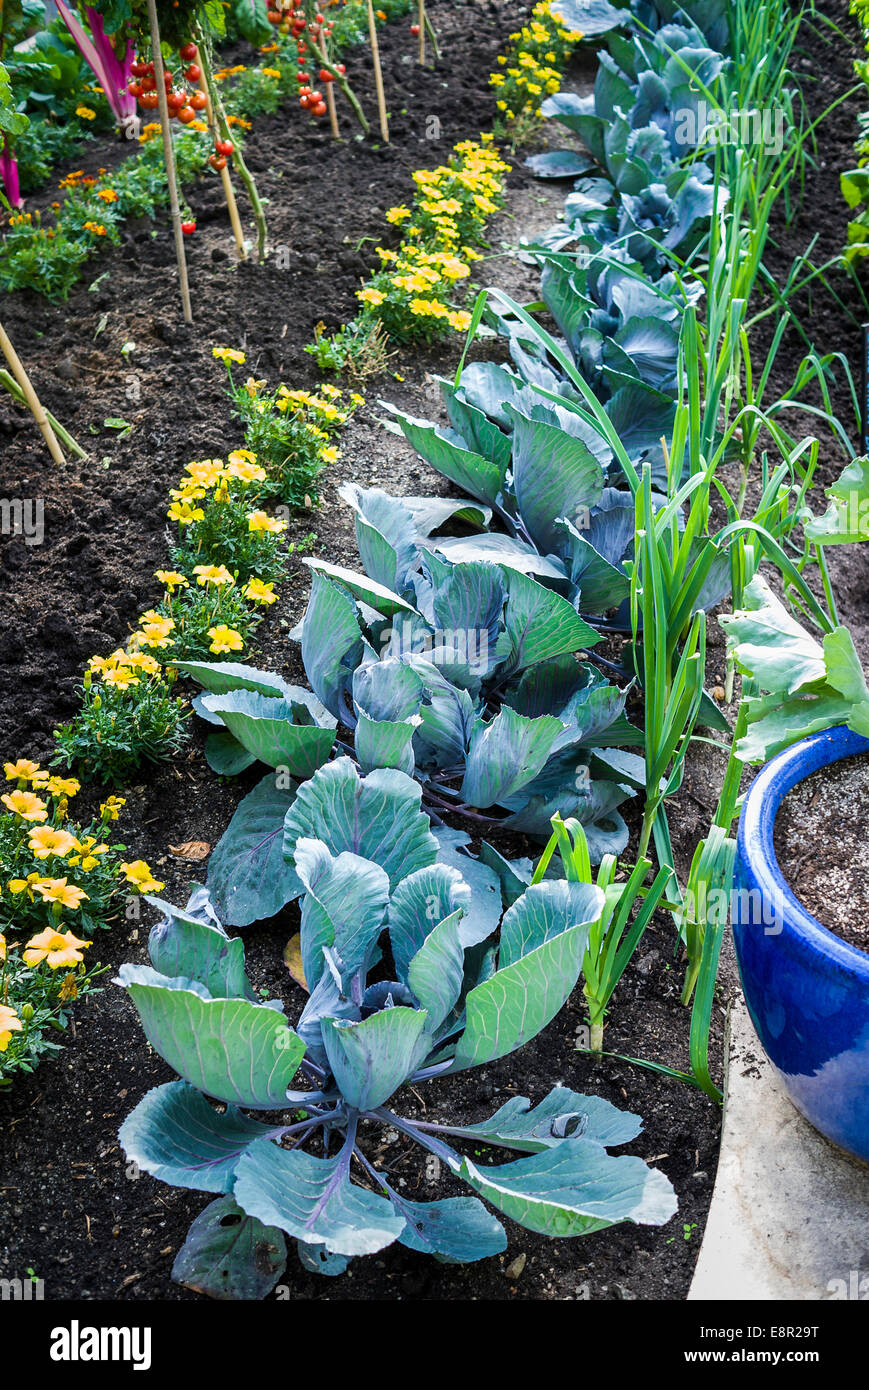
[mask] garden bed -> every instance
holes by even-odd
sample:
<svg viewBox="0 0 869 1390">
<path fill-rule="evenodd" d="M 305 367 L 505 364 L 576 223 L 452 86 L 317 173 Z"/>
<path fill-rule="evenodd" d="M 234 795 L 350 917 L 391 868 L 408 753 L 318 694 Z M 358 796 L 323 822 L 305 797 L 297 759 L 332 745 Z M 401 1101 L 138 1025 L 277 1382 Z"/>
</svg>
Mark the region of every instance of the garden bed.
<svg viewBox="0 0 869 1390">
<path fill-rule="evenodd" d="M 321 379 L 305 347 L 320 319 L 331 329 L 354 315 L 358 283 L 375 264 L 386 208 L 407 198 L 412 170 L 442 160 L 446 149 L 490 126 L 495 111 L 485 81 L 517 20 L 516 7 L 501 0 L 466 5 L 435 0 L 430 9 L 449 60 L 449 73 L 416 69 L 405 24 L 390 26 L 381 47 L 394 119 L 389 149 L 351 140 L 339 146 L 284 113 L 256 120 L 245 154 L 269 203 L 270 242 L 289 247 L 289 267 L 235 263 L 216 179 L 189 192 L 199 230 L 188 248 L 195 321 L 191 329 L 180 322 L 168 227 L 130 229 L 58 309 L 28 294 L 10 297 L 3 317 L 46 405 L 92 450 L 88 461 L 59 473 L 44 456 L 25 413 L 0 402 L 0 494 L 45 498 L 45 544 L 2 537 L 0 743 L 6 756 L 47 757 L 54 727 L 77 707 L 74 691 L 87 658 L 122 642 L 138 612 L 155 599 L 154 571 L 165 561 L 165 498 L 184 464 L 240 444 L 213 344 L 247 350 L 246 371 L 275 385 L 311 386 Z M 187 1299 L 197 1296 L 168 1280 L 173 1260 L 205 1197 L 129 1174 L 116 1129 L 145 1091 L 173 1074 L 144 1041 L 135 1013 L 122 991 L 106 982 L 102 993 L 81 1001 L 65 1050 L 3 1096 L 2 1268 L 11 1274 L 31 1268 L 45 1281 L 47 1299 Z M 539 1100 L 557 1081 L 642 1115 L 645 1132 L 628 1149 L 668 1175 L 679 1198 L 679 1216 L 661 1229 L 624 1225 L 575 1241 L 548 1241 L 510 1224 L 505 1256 L 467 1267 L 440 1265 L 397 1246 L 352 1266 L 339 1282 L 313 1278 L 291 1254 L 284 1282 L 294 1299 L 679 1299 L 687 1293 L 715 1177 L 719 1112 L 698 1089 L 618 1060 L 595 1064 L 574 1051 L 585 1014 L 579 990 L 549 1028 L 516 1056 L 426 1088 L 425 1105 L 471 1123 L 516 1094 Z M 316 554 L 336 564 L 357 565 L 351 512 L 335 495 L 344 478 L 396 494 L 450 491 L 403 441 L 381 429 L 379 396 L 413 415 L 434 416 L 439 398 L 431 377 L 455 370 L 459 346 L 398 352 L 385 376 L 365 384 L 368 400 L 341 437 L 343 457 L 327 474 L 321 507 L 292 521 L 290 539 L 317 531 Z M 169 848 L 193 840 L 215 845 L 256 774 L 222 782 L 203 762 L 201 725 L 178 764 L 149 771 L 129 791 L 119 837 L 166 882 L 164 897 L 179 903 L 203 866 L 174 857 Z M 685 1068 L 688 1026 L 671 924 L 662 917 L 653 924 L 620 987 L 605 1039 L 609 1051 Z M 788 230 L 778 209 L 771 262 L 786 265 L 817 229 L 815 208 L 824 207 L 823 245 L 832 255 L 844 241 L 847 212 L 839 197 L 838 172 L 849 160 L 859 102 L 853 99 L 819 129 L 819 168 L 811 173 L 804 210 Z M 502 248 L 552 220 L 562 193 L 533 180 L 518 158 L 509 176 L 507 209 L 491 227 L 492 252 L 477 277 L 527 300 L 537 298 L 536 275 Z M 714 809 L 722 758 L 698 748 L 670 817 L 677 868 L 683 873 Z M 308 600 L 308 570 L 294 561 L 290 579 L 258 632 L 256 662 L 296 682 L 305 681 L 297 646 L 287 638 Z M 245 931 L 249 975 L 255 988 L 284 998 L 294 1019 L 304 1001 L 281 961 L 281 946 L 299 926 L 294 905 L 266 926 Z M 862 549 L 840 548 L 831 563 L 842 612 L 864 661 L 869 657 L 869 564 Z M 819 112 L 852 84 L 847 47 L 821 41 L 802 61 L 810 106 Z M 92 954 L 115 971 L 124 961 L 145 962 L 150 909 L 138 921 L 121 922 L 97 937 Z M 428 1200 L 460 1190 L 448 1177 L 434 1179 L 397 1137 L 385 1161 L 412 1196 Z M 829 312 L 811 323 L 819 350 L 842 349 L 856 365 L 858 335 L 841 314 Z M 713 1071 L 720 1069 L 724 1008 L 735 985 L 733 966 L 726 960 L 713 1022 Z M 780 388 L 788 386 L 804 348 L 795 336 L 775 365 Z M 724 637 L 710 624 L 709 685 L 724 678 Z M 827 0 L 819 7 L 850 32 L 846 0 Z M 531 853 L 528 841 L 488 836 L 502 850 Z M 83 167 L 109 165 L 111 153 L 94 144 Z M 103 423 L 120 417 L 133 427 L 123 438 Z M 440 120 L 440 142 L 425 139 L 431 117 Z M 828 484 L 840 470 L 833 461 L 818 478 Z M 100 792 L 88 787 L 80 800 L 96 806 Z M 422 1105 L 410 1094 L 406 1109 L 419 1117 Z"/>
</svg>

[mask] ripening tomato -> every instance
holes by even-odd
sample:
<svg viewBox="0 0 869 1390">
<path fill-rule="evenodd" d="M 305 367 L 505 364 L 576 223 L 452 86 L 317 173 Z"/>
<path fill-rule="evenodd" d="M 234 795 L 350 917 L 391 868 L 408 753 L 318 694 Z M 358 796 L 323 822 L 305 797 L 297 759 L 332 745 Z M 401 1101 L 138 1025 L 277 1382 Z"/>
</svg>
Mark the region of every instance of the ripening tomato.
<svg viewBox="0 0 869 1390">
<path fill-rule="evenodd" d="M 197 113 L 207 108 L 207 99 L 205 93 L 198 91 L 191 95 L 189 104 Z"/>
<path fill-rule="evenodd" d="M 131 81 L 128 85 L 127 89 L 129 94 L 135 98 L 139 98 L 142 94 L 142 86 L 140 82 Z"/>
<path fill-rule="evenodd" d="M 343 76 L 346 72 L 346 66 L 343 64 L 338 64 L 336 68 L 337 72 Z"/>
<path fill-rule="evenodd" d="M 188 41 L 179 48 L 179 55 L 182 60 L 189 63 L 194 61 L 197 57 L 197 45 L 192 41 Z"/>
<path fill-rule="evenodd" d="M 184 105 L 178 112 L 178 119 L 183 124 L 190 124 L 196 117 L 196 111 L 189 105 Z"/>
<path fill-rule="evenodd" d="M 201 69 L 199 65 L 195 63 L 191 63 L 187 68 L 185 72 L 186 79 L 191 83 L 198 83 L 201 77 Z"/>
<path fill-rule="evenodd" d="M 184 90 L 174 90 L 167 93 L 167 104 L 170 111 L 175 112 L 179 111 L 188 104 L 188 93 Z"/>
<path fill-rule="evenodd" d="M 193 235 L 196 229 L 196 224 L 195 220 L 186 220 L 181 222 L 181 229 L 184 235 L 189 236 Z"/>
<path fill-rule="evenodd" d="M 148 63 L 140 59 L 133 62 L 130 69 L 132 76 L 136 78 L 140 78 L 144 77 L 148 74 L 149 68 Z"/>
<path fill-rule="evenodd" d="M 142 107 L 147 110 L 156 110 L 159 105 L 159 99 L 156 91 L 145 91 L 139 100 Z"/>
<path fill-rule="evenodd" d="M 414 36 L 418 36 L 420 31 L 419 24 L 412 24 L 410 27 L 411 34 Z"/>
<path fill-rule="evenodd" d="M 319 116 L 326 114 L 327 108 L 326 102 L 321 100 L 311 108 L 314 115 Z"/>
<path fill-rule="evenodd" d="M 209 158 L 208 162 L 215 170 L 220 171 L 226 169 L 227 161 L 223 155 L 212 154 Z"/>
<path fill-rule="evenodd" d="M 280 12 L 273 10 L 267 10 L 267 18 L 270 23 L 274 25 L 279 25 L 281 22 L 281 16 Z"/>
<path fill-rule="evenodd" d="M 156 85 L 155 80 L 152 74 L 146 74 L 142 81 L 142 92 L 147 93 L 155 91 Z"/>
<path fill-rule="evenodd" d="M 232 141 L 228 140 L 215 140 L 215 147 L 219 155 L 228 157 L 233 153 L 234 145 Z"/>
</svg>

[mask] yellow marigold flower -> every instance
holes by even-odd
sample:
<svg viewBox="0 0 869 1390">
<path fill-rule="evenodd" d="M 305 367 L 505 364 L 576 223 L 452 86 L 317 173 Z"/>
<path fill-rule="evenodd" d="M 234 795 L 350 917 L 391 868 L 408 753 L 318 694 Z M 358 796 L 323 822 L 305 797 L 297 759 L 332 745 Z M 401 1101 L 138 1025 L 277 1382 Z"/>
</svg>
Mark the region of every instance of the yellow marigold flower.
<svg viewBox="0 0 869 1390">
<path fill-rule="evenodd" d="M 280 79 L 282 75 L 279 69 L 268 67 L 263 67 L 259 70 L 262 75 L 278 79 Z"/>
<path fill-rule="evenodd" d="M 399 224 L 412 216 L 411 210 L 405 206 L 401 205 L 388 209 L 385 215 L 388 222 L 394 225 Z"/>
<path fill-rule="evenodd" d="M 3 805 L 26 821 L 41 822 L 47 820 L 47 809 L 45 803 L 32 792 L 17 791 L 5 794 L 0 799 Z"/>
<path fill-rule="evenodd" d="M 326 446 L 319 450 L 319 456 L 322 461 L 328 464 L 335 463 L 341 456 L 341 450 L 334 446 Z"/>
<path fill-rule="evenodd" d="M 267 477 L 266 470 L 255 462 L 255 456 L 245 457 L 251 451 L 235 451 L 229 455 L 226 470 L 226 474 L 235 479 L 244 483 L 259 482 L 265 481 Z"/>
<path fill-rule="evenodd" d="M 469 329 L 471 321 L 471 314 L 466 311 L 455 311 L 448 314 L 448 321 L 451 327 L 457 331 L 461 332 L 465 332 Z"/>
<path fill-rule="evenodd" d="M 184 490 L 190 488 L 191 484 L 208 489 L 215 486 L 222 476 L 223 464 L 222 459 L 207 459 L 189 463 L 186 467 L 186 471 L 191 475 L 191 482 L 181 482 Z"/>
<path fill-rule="evenodd" d="M 6 937 L 0 934 L 0 962 L 5 961 L 7 953 Z"/>
<path fill-rule="evenodd" d="M 194 567 L 193 572 L 197 577 L 197 584 L 203 587 L 210 584 L 217 586 L 230 585 L 234 584 L 234 578 L 230 571 L 224 566 L 206 565 L 199 565 Z"/>
<path fill-rule="evenodd" d="M 127 660 L 130 667 L 135 670 L 143 671 L 149 675 L 159 675 L 162 669 L 160 663 L 154 658 L 148 654 L 136 651 L 129 654 Z"/>
<path fill-rule="evenodd" d="M 84 223 L 84 229 L 90 231 L 93 235 L 100 236 L 106 236 L 106 227 L 102 224 L 89 220 Z"/>
<path fill-rule="evenodd" d="M 119 196 L 115 190 L 111 188 L 105 188 L 98 191 L 97 195 L 100 199 L 108 204 L 118 201 Z"/>
<path fill-rule="evenodd" d="M 75 965 L 83 960 L 82 950 L 89 948 L 93 943 L 75 937 L 71 931 L 62 933 L 49 927 L 34 937 L 28 942 L 22 958 L 27 965 L 36 965 L 44 962 L 52 969 Z"/>
<path fill-rule="evenodd" d="M 58 996 L 60 1002 L 65 1003 L 74 1001 L 78 996 L 78 989 L 75 972 L 69 972 L 62 980 Z"/>
<path fill-rule="evenodd" d="M 106 671 L 103 678 L 105 684 L 122 691 L 126 690 L 139 684 L 139 678 L 127 667 L 119 667 L 113 670 Z"/>
<path fill-rule="evenodd" d="M 350 399 L 354 406 L 359 407 L 365 404 L 365 400 L 364 396 L 357 392 L 351 392 Z"/>
<path fill-rule="evenodd" d="M 213 351 L 214 357 L 227 363 L 235 363 L 243 365 L 246 359 L 244 353 L 228 348 L 223 348 L 214 346 Z"/>
<path fill-rule="evenodd" d="M 94 120 L 96 117 L 96 112 L 87 106 L 80 105 L 75 108 L 75 114 L 81 118 L 88 120 Z"/>
<path fill-rule="evenodd" d="M 128 882 L 142 893 L 158 893 L 165 887 L 164 883 L 156 880 L 147 862 L 143 860 L 138 860 L 128 863 L 121 863 L 120 868 Z"/>
<path fill-rule="evenodd" d="M 216 654 L 243 650 L 243 640 L 239 633 L 226 625 L 222 624 L 208 629 L 208 635 L 212 640 L 209 650 Z"/>
<path fill-rule="evenodd" d="M 32 781 L 42 770 L 37 762 L 27 759 L 18 759 L 15 763 L 9 762 L 4 762 L 4 769 L 6 780 Z"/>
<path fill-rule="evenodd" d="M 110 795 L 105 802 L 100 804 L 100 816 L 103 821 L 115 821 L 118 819 L 120 810 L 126 803 L 126 798 L 118 797 L 114 795 Z"/>
<path fill-rule="evenodd" d="M 143 646 L 154 649 L 164 649 L 174 644 L 174 640 L 169 634 L 164 625 L 160 624 L 143 624 L 140 630 L 132 635 L 131 641 L 138 646 Z M 109 679 L 108 674 L 105 679 Z"/>
<path fill-rule="evenodd" d="M 287 521 L 269 517 L 264 511 L 259 510 L 248 514 L 248 528 L 251 533 L 262 533 L 279 534 L 286 530 Z"/>
<path fill-rule="evenodd" d="M 35 858 L 42 860 L 57 856 L 63 858 L 78 846 L 74 836 L 63 830 L 42 825 L 34 828 L 30 833 L 28 845 Z"/>
<path fill-rule="evenodd" d="M 200 508 L 194 506 L 188 499 L 183 499 L 172 504 L 167 513 L 168 519 L 177 521 L 181 525 L 189 524 L 204 519 L 204 511 Z"/>
<path fill-rule="evenodd" d="M 252 577 L 242 591 L 245 596 L 252 602 L 267 606 L 277 601 L 277 596 L 274 592 L 274 582 L 267 583 L 256 577 Z"/>
<path fill-rule="evenodd" d="M 182 588 L 190 586 L 186 576 L 176 571 L 166 570 L 158 570 L 155 575 L 159 582 L 168 588 L 171 593 L 177 588 Z"/>
<path fill-rule="evenodd" d="M 0 1003 L 0 1052 L 6 1052 L 13 1032 L 23 1031 L 23 1025 L 12 1007 Z"/>
<path fill-rule="evenodd" d="M 45 901 L 59 904 L 63 907 L 75 909 L 79 907 L 82 901 L 88 901 L 88 895 L 79 888 L 67 882 L 67 877 L 56 879 L 43 879 L 33 884 L 34 889 Z M 26 954 L 23 959 L 28 960 Z"/>
<path fill-rule="evenodd" d="M 377 307 L 383 303 L 386 297 L 382 292 L 373 287 L 367 287 L 356 292 L 356 298 L 362 303 L 373 307 Z"/>
<path fill-rule="evenodd" d="M 58 797 L 74 797 L 80 790 L 81 783 L 76 778 L 65 778 L 57 776 L 51 776 L 46 786 L 46 790 L 50 795 Z"/>
</svg>

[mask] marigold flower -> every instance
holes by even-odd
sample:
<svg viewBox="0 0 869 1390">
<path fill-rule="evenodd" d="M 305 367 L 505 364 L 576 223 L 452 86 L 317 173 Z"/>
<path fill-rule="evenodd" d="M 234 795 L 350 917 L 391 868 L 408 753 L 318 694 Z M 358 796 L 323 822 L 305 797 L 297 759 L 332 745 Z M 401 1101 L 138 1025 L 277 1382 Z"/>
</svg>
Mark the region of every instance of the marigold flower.
<svg viewBox="0 0 869 1390">
<path fill-rule="evenodd" d="M 94 120 L 96 117 L 96 112 L 90 108 L 84 105 L 80 105 L 75 108 L 75 114 L 81 118 L 88 120 Z"/>
<path fill-rule="evenodd" d="M 227 363 L 235 363 L 243 365 L 245 361 L 245 354 L 239 351 L 228 348 L 217 347 L 215 346 L 212 353 L 214 357 Z"/>
<path fill-rule="evenodd" d="M 97 191 L 97 195 L 100 199 L 108 204 L 118 201 L 119 196 L 115 190 L 111 188 L 105 188 Z"/>
<path fill-rule="evenodd" d="M 256 577 L 252 577 L 242 591 L 245 596 L 252 602 L 263 605 L 270 605 L 277 601 L 277 596 L 273 591 L 273 582 L 267 583 Z"/>
<path fill-rule="evenodd" d="M 22 958 L 27 965 L 36 965 L 44 962 L 52 969 L 75 965 L 83 960 L 82 950 L 90 948 L 92 943 L 75 937 L 71 931 L 61 933 L 49 927 L 29 940 Z"/>
<path fill-rule="evenodd" d="M 139 684 L 139 678 L 127 667 L 120 667 L 104 672 L 103 679 L 105 684 L 122 691 L 126 690 Z"/>
<path fill-rule="evenodd" d="M 65 778 L 58 776 L 51 776 L 46 785 L 46 790 L 50 795 L 58 797 L 74 797 L 80 790 L 81 784 L 76 778 Z"/>
<path fill-rule="evenodd" d="M 172 593 L 177 588 L 181 588 L 188 587 L 189 582 L 185 576 L 178 572 L 169 570 L 158 570 L 155 575 L 159 582 L 169 589 Z"/>
<path fill-rule="evenodd" d="M 13 1032 L 23 1031 L 23 1025 L 12 1007 L 0 1004 L 0 1052 L 6 1052 Z"/>
<path fill-rule="evenodd" d="M 193 572 L 197 577 L 197 582 L 199 586 L 213 585 L 219 587 L 225 585 L 231 585 L 235 582 L 232 573 L 223 565 L 198 565 L 193 567 Z"/>
<path fill-rule="evenodd" d="M 118 819 L 120 810 L 126 803 L 126 798 L 118 797 L 114 795 L 110 795 L 105 802 L 100 804 L 100 816 L 103 821 L 115 821 Z"/>
<path fill-rule="evenodd" d="M 147 862 L 143 860 L 138 860 L 128 863 L 122 863 L 120 867 L 128 882 L 142 893 L 158 893 L 165 887 L 164 883 L 156 880 Z"/>
<path fill-rule="evenodd" d="M 0 799 L 3 805 L 26 821 L 41 822 L 47 819 L 47 811 L 46 804 L 32 792 L 17 791 L 5 794 Z"/>
<path fill-rule="evenodd" d="M 201 508 L 193 506 L 189 500 L 183 499 L 172 504 L 168 510 L 167 515 L 169 519 L 177 521 L 180 525 L 184 525 L 203 520 L 205 513 Z"/>
<path fill-rule="evenodd" d="M 34 891 L 40 895 L 46 902 L 57 903 L 64 907 L 75 909 L 79 907 L 82 901 L 88 901 L 88 895 L 78 887 L 67 882 L 67 877 L 56 879 L 43 879 L 33 884 Z"/>
<path fill-rule="evenodd" d="M 262 533 L 279 534 L 286 530 L 287 522 L 276 518 L 271 518 L 262 510 L 248 514 L 248 528 L 251 533 Z"/>
<path fill-rule="evenodd" d="M 383 303 L 386 297 L 382 292 L 373 287 L 367 287 L 356 292 L 356 298 L 362 303 L 373 307 L 377 307 Z"/>
<path fill-rule="evenodd" d="M 0 962 L 5 961 L 7 953 L 7 946 L 5 937 L 0 933 Z"/>
<path fill-rule="evenodd" d="M 17 780 L 30 781 L 42 771 L 38 763 L 28 759 L 18 759 L 15 763 L 9 762 L 4 762 L 4 769 L 6 780 Z"/>
<path fill-rule="evenodd" d="M 240 634 L 226 625 L 222 624 L 208 629 L 208 635 L 212 640 L 209 650 L 216 654 L 238 651 L 243 649 L 243 640 Z"/>
<path fill-rule="evenodd" d="M 74 836 L 63 830 L 45 826 L 39 826 L 30 831 L 28 846 L 36 859 L 45 859 L 56 856 L 62 858 L 71 853 L 77 846 L 77 842 Z"/>
</svg>

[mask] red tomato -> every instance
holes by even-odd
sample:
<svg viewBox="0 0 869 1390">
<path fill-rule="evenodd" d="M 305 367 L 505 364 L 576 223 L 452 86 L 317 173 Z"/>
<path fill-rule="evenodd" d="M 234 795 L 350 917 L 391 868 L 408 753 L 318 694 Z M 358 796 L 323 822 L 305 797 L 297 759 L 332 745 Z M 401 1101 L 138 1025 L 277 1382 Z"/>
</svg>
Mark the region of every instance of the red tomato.
<svg viewBox="0 0 869 1390">
<path fill-rule="evenodd" d="M 201 76 L 201 69 L 199 65 L 192 62 L 185 72 L 185 76 L 188 81 L 192 83 L 198 83 Z"/>
<path fill-rule="evenodd" d="M 207 99 L 205 93 L 198 91 L 191 95 L 189 103 L 192 108 L 198 112 L 206 109 L 207 105 Z"/>
<path fill-rule="evenodd" d="M 181 229 L 184 235 L 189 236 L 193 235 L 196 229 L 196 222 L 193 220 L 186 220 L 181 222 Z"/>
<path fill-rule="evenodd" d="M 178 118 L 181 123 L 186 125 L 192 122 L 196 117 L 196 112 L 191 106 L 187 105 L 178 110 Z"/>
<path fill-rule="evenodd" d="M 233 153 L 234 145 L 231 140 L 215 140 L 215 147 L 219 155 L 228 157 Z"/>
<path fill-rule="evenodd" d="M 194 42 L 188 41 L 179 48 L 179 55 L 182 60 L 189 63 L 194 61 L 197 57 L 197 47 Z"/>
</svg>

